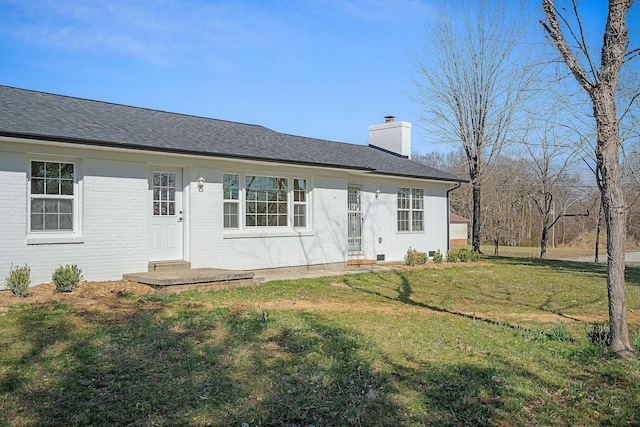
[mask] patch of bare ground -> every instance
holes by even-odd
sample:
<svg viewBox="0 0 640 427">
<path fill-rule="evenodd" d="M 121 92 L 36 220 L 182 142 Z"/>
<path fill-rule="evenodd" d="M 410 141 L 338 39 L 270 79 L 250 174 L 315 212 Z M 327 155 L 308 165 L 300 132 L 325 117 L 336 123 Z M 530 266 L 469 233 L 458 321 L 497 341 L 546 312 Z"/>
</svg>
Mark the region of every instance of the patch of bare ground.
<svg viewBox="0 0 640 427">
<path fill-rule="evenodd" d="M 114 312 L 126 310 L 132 306 L 132 302 L 121 297 L 128 295 L 142 295 L 156 292 L 152 287 L 135 282 L 123 281 L 105 281 L 103 282 L 81 282 L 76 290 L 72 292 L 56 292 L 54 283 L 48 283 L 30 287 L 28 294 L 24 297 L 20 297 L 7 290 L 0 291 L 0 312 L 6 312 L 9 306 L 24 303 L 45 303 L 54 301 L 66 304 L 78 311 L 93 311 Z"/>
<path fill-rule="evenodd" d="M 420 265 L 416 265 L 410 266 L 405 264 L 401 262 L 395 262 L 381 264 L 394 269 L 401 270 L 407 270 L 412 271 L 430 269 L 444 269 L 454 267 L 472 267 L 487 266 L 491 264 L 483 261 L 479 261 L 477 262 L 456 262 L 458 263 L 446 262 L 438 263 L 430 262 Z"/>
</svg>

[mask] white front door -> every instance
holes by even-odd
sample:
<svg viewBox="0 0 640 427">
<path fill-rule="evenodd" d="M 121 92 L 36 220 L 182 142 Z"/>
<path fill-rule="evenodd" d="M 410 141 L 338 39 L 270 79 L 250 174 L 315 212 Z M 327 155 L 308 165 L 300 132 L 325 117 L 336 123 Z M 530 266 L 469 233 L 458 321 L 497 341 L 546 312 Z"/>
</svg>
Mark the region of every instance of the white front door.
<svg viewBox="0 0 640 427">
<path fill-rule="evenodd" d="M 183 260 L 183 233 L 182 178 L 182 169 L 166 167 L 153 167 L 150 172 L 150 188 L 151 192 L 149 213 L 151 217 L 149 243 L 150 241 L 149 255 L 150 261 Z"/>
</svg>

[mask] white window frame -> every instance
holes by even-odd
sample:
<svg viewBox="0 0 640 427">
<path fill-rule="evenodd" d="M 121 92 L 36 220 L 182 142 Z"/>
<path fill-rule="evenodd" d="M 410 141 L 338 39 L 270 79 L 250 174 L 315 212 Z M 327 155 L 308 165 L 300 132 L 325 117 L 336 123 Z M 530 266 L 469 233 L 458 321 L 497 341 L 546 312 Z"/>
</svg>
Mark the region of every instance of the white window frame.
<svg viewBox="0 0 640 427">
<path fill-rule="evenodd" d="M 420 188 L 404 187 L 397 188 L 397 233 L 422 233 L 425 231 L 424 220 L 424 189 Z"/>
<path fill-rule="evenodd" d="M 242 188 L 240 184 L 241 176 L 237 173 L 223 173 L 223 229 L 238 229 L 240 228 L 242 213 L 240 208 L 241 204 L 241 198 Z M 231 191 L 227 194 L 225 186 L 225 176 L 233 176 L 237 177 L 236 188 L 235 194 Z M 230 224 L 235 216 L 235 225 Z M 235 213 L 229 211 L 235 206 Z"/>
<path fill-rule="evenodd" d="M 309 179 L 302 177 L 292 177 L 292 183 L 293 219 L 293 227 L 296 229 L 304 229 L 308 228 L 308 201 L 309 197 L 308 188 Z M 296 187 L 300 181 L 304 182 L 304 188 L 301 189 Z M 297 211 L 300 209 L 304 210 L 302 214 Z M 299 223 L 301 219 L 302 223 Z"/>
<path fill-rule="evenodd" d="M 289 175 L 260 171 L 227 170 L 223 172 L 222 181 L 222 223 L 225 237 L 232 238 L 242 237 L 288 235 L 312 234 L 311 213 L 312 177 L 305 175 Z M 279 179 L 286 179 L 287 186 L 286 199 L 286 225 L 268 225 L 268 218 L 267 225 L 247 225 L 247 203 L 251 201 L 247 199 L 247 178 L 252 176 Z M 239 186 L 238 193 L 238 199 L 229 199 L 225 193 L 225 176 L 234 175 L 238 177 Z M 238 227 L 225 227 L 225 216 L 227 212 L 226 203 L 238 204 Z M 303 200 L 295 200 L 300 198 L 300 193 L 296 194 L 296 180 L 304 181 L 305 185 Z M 296 217 L 296 211 L 303 211 L 303 216 Z"/>
<path fill-rule="evenodd" d="M 27 200 L 27 219 L 26 224 L 27 244 L 74 243 L 82 243 L 81 230 L 82 221 L 81 200 L 81 164 L 79 159 L 73 159 L 54 156 L 39 156 L 29 158 L 27 162 L 27 186 L 26 190 Z M 46 179 L 46 177 L 36 177 L 32 175 L 34 163 L 69 164 L 73 166 L 72 194 L 47 194 L 33 193 L 35 179 Z M 71 229 L 33 229 L 32 216 L 32 200 L 71 200 Z M 57 177 L 59 186 L 63 180 Z"/>
</svg>

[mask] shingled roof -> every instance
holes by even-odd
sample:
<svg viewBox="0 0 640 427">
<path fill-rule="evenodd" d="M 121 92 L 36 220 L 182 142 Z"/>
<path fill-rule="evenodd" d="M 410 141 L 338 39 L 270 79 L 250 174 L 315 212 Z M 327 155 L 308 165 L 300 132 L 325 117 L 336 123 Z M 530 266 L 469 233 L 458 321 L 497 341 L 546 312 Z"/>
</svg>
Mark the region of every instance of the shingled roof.
<svg viewBox="0 0 640 427">
<path fill-rule="evenodd" d="M 343 143 L 285 134 L 260 126 L 115 104 L 27 90 L 0 85 L 0 136 L 24 138 L 80 144 L 214 157 L 245 159 L 294 164 L 319 166 L 366 171 L 378 174 L 457 182 L 466 181 L 461 178 L 370 146 Z"/>
</svg>

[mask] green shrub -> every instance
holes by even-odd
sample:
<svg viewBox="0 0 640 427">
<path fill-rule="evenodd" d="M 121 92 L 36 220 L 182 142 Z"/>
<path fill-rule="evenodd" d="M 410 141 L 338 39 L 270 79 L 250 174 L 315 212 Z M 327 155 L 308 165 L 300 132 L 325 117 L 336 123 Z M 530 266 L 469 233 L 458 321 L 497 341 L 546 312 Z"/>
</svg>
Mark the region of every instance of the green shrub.
<svg viewBox="0 0 640 427">
<path fill-rule="evenodd" d="M 26 264 L 22 267 L 18 267 L 14 268 L 12 263 L 9 274 L 5 280 L 5 286 L 15 295 L 22 297 L 26 296 L 30 283 L 30 267 Z"/>
<path fill-rule="evenodd" d="M 61 266 L 56 269 L 52 275 L 52 279 L 55 284 L 57 292 L 71 292 L 75 290 L 82 279 L 82 270 L 77 267 L 77 265 L 71 265 L 71 266 L 67 264 L 65 267 Z"/>
<path fill-rule="evenodd" d="M 588 326 L 586 330 L 587 336 L 591 344 L 601 347 L 608 347 L 610 343 L 610 334 L 609 327 L 607 323 L 593 323 Z"/>
<path fill-rule="evenodd" d="M 567 327 L 564 322 L 558 321 L 553 325 L 547 333 L 549 339 L 556 341 L 571 341 L 571 336 L 569 331 Z"/>
<path fill-rule="evenodd" d="M 405 264 L 410 266 L 417 265 L 424 265 L 427 261 L 427 254 L 424 252 L 420 252 L 410 247 L 409 248 L 405 257 Z"/>
<path fill-rule="evenodd" d="M 439 249 L 435 252 L 435 253 L 433 257 L 433 262 L 438 264 L 442 263 L 443 259 L 443 255 Z"/>
<path fill-rule="evenodd" d="M 462 248 L 458 250 L 451 250 L 447 255 L 447 262 L 477 262 L 479 259 L 479 253 L 468 248 Z"/>
</svg>

